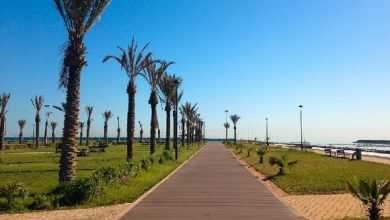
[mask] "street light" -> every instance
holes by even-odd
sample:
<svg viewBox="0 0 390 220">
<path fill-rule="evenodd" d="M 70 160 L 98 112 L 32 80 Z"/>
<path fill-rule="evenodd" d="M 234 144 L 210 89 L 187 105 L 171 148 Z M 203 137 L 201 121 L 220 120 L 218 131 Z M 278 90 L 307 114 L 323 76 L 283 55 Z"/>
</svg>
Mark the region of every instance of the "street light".
<svg viewBox="0 0 390 220">
<path fill-rule="evenodd" d="M 174 144 L 173 142 L 175 153 L 175 161 L 179 160 L 178 159 L 178 148 L 177 144 L 178 140 L 177 141 L 178 134 L 177 136 L 178 125 L 177 121 L 178 103 L 178 87 L 180 82 L 176 77 L 173 82 L 174 82 L 175 86 L 175 104 L 173 113 L 174 117 Z"/>
<path fill-rule="evenodd" d="M 300 141 L 301 149 L 303 152 L 303 136 L 302 121 L 302 114 L 303 106 L 301 105 L 297 106 L 299 107 L 300 113 Z"/>
<path fill-rule="evenodd" d="M 265 118 L 266 122 L 266 145 L 269 146 L 269 142 L 268 131 L 268 118 Z"/>
</svg>

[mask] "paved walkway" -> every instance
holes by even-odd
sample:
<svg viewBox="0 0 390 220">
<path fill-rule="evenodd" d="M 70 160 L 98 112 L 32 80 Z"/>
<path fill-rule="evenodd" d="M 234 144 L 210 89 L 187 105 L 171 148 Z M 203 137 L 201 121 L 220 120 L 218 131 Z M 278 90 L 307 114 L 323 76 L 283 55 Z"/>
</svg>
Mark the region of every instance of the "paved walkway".
<svg viewBox="0 0 390 220">
<path fill-rule="evenodd" d="M 167 219 L 171 220 L 178 219 L 287 219 L 296 219 L 301 218 L 287 205 L 278 198 L 262 183 L 254 177 L 219 143 L 215 142 L 210 142 L 202 150 L 165 182 L 121 218 L 134 220 L 139 219 Z"/>
</svg>

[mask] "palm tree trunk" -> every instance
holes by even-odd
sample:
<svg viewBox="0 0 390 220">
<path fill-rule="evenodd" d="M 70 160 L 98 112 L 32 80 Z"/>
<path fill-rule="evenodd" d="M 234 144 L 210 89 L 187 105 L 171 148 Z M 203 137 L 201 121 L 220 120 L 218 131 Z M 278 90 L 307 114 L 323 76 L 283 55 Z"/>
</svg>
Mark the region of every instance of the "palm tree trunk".
<svg viewBox="0 0 390 220">
<path fill-rule="evenodd" d="M 80 144 L 79 143 L 80 147 L 83 143 L 83 130 L 84 129 L 80 128 L 80 142 L 79 140 Z"/>
<path fill-rule="evenodd" d="M 88 116 L 87 125 L 87 129 L 86 133 L 87 131 L 86 136 L 86 146 L 89 146 L 89 142 L 90 134 L 89 135 L 90 131 L 90 127 L 91 123 L 90 115 Z"/>
<path fill-rule="evenodd" d="M 19 144 L 21 144 L 22 143 L 23 135 L 22 129 L 21 131 L 20 129 L 19 138 Z"/>
<path fill-rule="evenodd" d="M 181 146 L 184 147 L 185 137 L 185 121 L 183 117 L 181 121 L 182 127 L 182 133 L 181 142 Z"/>
<path fill-rule="evenodd" d="M 160 143 L 161 142 L 160 135 L 160 128 L 158 128 L 158 136 L 157 140 L 158 138 L 157 142 Z"/>
<path fill-rule="evenodd" d="M 134 141 L 135 125 L 135 101 L 136 87 L 134 83 L 129 82 L 127 90 L 128 96 L 128 104 L 127 123 L 127 160 L 132 160 L 133 158 L 133 145 Z"/>
<path fill-rule="evenodd" d="M 108 125 L 106 120 L 104 123 L 104 141 L 106 145 L 108 142 Z"/>
<path fill-rule="evenodd" d="M 35 118 L 36 128 L 36 132 L 35 143 L 37 149 L 39 145 L 39 132 L 40 118 L 39 113 L 37 113 Z"/>
<path fill-rule="evenodd" d="M 236 144 L 236 126 L 234 124 L 234 144 Z"/>
<path fill-rule="evenodd" d="M 5 133 L 4 135 L 5 131 L 5 116 L 1 116 L 0 114 L 0 150 L 4 150 L 5 148 L 5 143 L 4 139 Z"/>
<path fill-rule="evenodd" d="M 228 138 L 228 129 L 226 127 L 226 135 L 225 139 L 227 142 Z"/>
<path fill-rule="evenodd" d="M 82 39 L 78 39 L 79 41 L 68 43 L 71 45 L 70 52 L 70 63 L 68 83 L 67 88 L 66 103 L 64 123 L 61 155 L 60 160 L 59 181 L 62 182 L 73 180 L 76 176 L 77 140 L 76 136 L 77 136 L 79 124 L 79 116 L 80 94 L 80 77 L 81 71 L 86 62 L 84 57 L 85 53 L 85 47 L 82 41 Z"/>
<path fill-rule="evenodd" d="M 47 145 L 47 134 L 48 124 L 48 120 L 46 120 L 45 124 L 44 139 L 44 145 Z"/>
<path fill-rule="evenodd" d="M 187 145 L 189 145 L 190 139 L 191 128 L 190 127 L 190 122 L 191 121 L 187 120 L 187 126 L 186 124 L 187 130 L 187 138 L 186 142 L 187 140 Z"/>
<path fill-rule="evenodd" d="M 51 140 L 52 139 L 51 141 L 54 145 L 55 141 L 55 131 L 56 130 L 52 129 L 52 136 Z"/>
<path fill-rule="evenodd" d="M 169 102 L 168 100 L 165 108 L 166 114 L 166 133 L 165 146 L 165 150 L 169 150 L 170 148 L 170 132 L 171 128 L 170 127 L 171 117 L 170 113 L 171 111 L 171 107 Z"/>
<path fill-rule="evenodd" d="M 151 94 L 149 101 L 149 103 L 151 106 L 151 115 L 150 140 L 150 153 L 151 155 L 155 153 L 155 149 L 156 143 L 155 141 L 157 124 L 157 114 L 156 107 L 158 103 L 158 100 L 157 95 L 155 91 L 152 91 Z"/>
</svg>

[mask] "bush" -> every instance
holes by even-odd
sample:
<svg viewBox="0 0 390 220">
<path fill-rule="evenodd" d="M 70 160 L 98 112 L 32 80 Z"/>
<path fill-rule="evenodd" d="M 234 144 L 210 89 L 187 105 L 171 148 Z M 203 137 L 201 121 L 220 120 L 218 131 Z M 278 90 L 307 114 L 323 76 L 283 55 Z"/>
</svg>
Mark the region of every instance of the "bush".
<svg viewBox="0 0 390 220">
<path fill-rule="evenodd" d="M 174 159 L 173 156 L 172 156 L 170 151 L 164 150 L 162 154 L 163 160 L 166 161 L 172 161 Z"/>
<path fill-rule="evenodd" d="M 117 168 L 112 167 L 108 166 L 104 166 L 95 170 L 92 174 L 92 176 L 101 180 L 106 184 L 107 184 L 111 185 L 119 180 L 120 172 Z"/>
<path fill-rule="evenodd" d="M 45 209 L 49 207 L 49 204 L 46 195 L 39 193 L 35 193 L 32 198 L 33 200 L 33 201 L 29 207 L 29 209 L 38 210 Z"/>
<path fill-rule="evenodd" d="M 146 171 L 148 171 L 150 169 L 151 163 L 149 159 L 147 158 L 145 158 L 141 160 L 141 168 Z"/>
<path fill-rule="evenodd" d="M 18 198 L 22 198 L 22 199 L 27 197 L 27 189 L 21 183 L 17 182 L 12 182 L 4 185 L 0 187 L 0 197 L 4 198 L 6 199 L 6 203 L 4 208 L 7 210 L 23 209 L 23 206 L 21 202 L 16 199 Z"/>
<path fill-rule="evenodd" d="M 91 177 L 78 178 L 78 179 L 60 184 L 54 191 L 55 194 L 59 195 L 58 200 L 58 204 L 62 206 L 65 205 L 74 205 L 79 204 L 85 202 L 89 202 L 91 201 L 102 192 L 102 184 L 99 179 L 92 175 Z"/>
<path fill-rule="evenodd" d="M 139 163 L 138 163 L 134 161 L 130 160 L 131 161 L 126 161 L 126 162 L 119 165 L 119 180 L 123 182 L 128 176 L 134 177 L 138 175 L 140 171 L 140 168 Z"/>
</svg>

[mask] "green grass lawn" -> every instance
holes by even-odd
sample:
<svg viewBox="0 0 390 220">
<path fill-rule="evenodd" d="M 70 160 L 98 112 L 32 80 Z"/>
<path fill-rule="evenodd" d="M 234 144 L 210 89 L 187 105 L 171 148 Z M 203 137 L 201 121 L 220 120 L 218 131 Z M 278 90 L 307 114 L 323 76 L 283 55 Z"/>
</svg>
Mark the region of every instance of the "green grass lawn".
<svg viewBox="0 0 390 220">
<path fill-rule="evenodd" d="M 14 181 L 20 182 L 24 184 L 30 192 L 34 192 L 47 193 L 58 185 L 58 179 L 59 161 L 60 153 L 54 153 L 54 148 L 50 147 L 46 148 L 43 147 L 38 149 L 20 149 L 8 150 L 0 152 L 0 185 Z M 128 202 L 132 202 L 170 173 L 198 150 L 200 147 L 194 145 L 186 149 L 179 149 L 179 162 L 169 161 L 162 164 L 156 163 L 152 165 L 150 171 L 142 171 L 139 176 L 130 179 L 124 183 L 118 183 L 104 188 L 104 193 L 100 195 L 90 203 L 78 205 L 82 207 L 88 207 Z M 77 157 L 77 176 L 82 177 L 90 175 L 96 169 L 103 166 L 116 166 L 120 163 L 125 162 L 126 154 L 126 146 L 124 145 L 106 147 L 106 152 L 92 152 L 86 157 Z M 138 161 L 149 156 L 149 144 L 135 144 L 134 160 Z M 156 150 L 156 154 L 160 154 L 163 150 L 163 145 L 159 145 Z"/>
<path fill-rule="evenodd" d="M 286 174 L 282 176 L 276 176 L 271 179 L 275 184 L 288 193 L 296 194 L 331 193 L 346 192 L 345 187 L 346 181 L 352 181 L 356 178 L 371 179 L 390 179 L 390 165 L 364 161 L 359 161 L 342 158 L 329 157 L 311 152 L 277 147 L 270 147 L 269 152 L 265 155 L 263 164 L 259 165 L 259 157 L 256 153 L 256 149 L 259 145 L 254 145 L 244 144 L 244 149 L 238 155 L 261 173 L 269 177 L 277 174 L 278 170 L 277 166 L 272 167 L 268 162 L 270 156 L 280 156 L 285 155 L 291 161 L 297 160 L 298 164 L 291 169 L 287 168 L 285 170 Z M 247 157 L 247 147 L 255 148 L 249 157 Z"/>
</svg>

